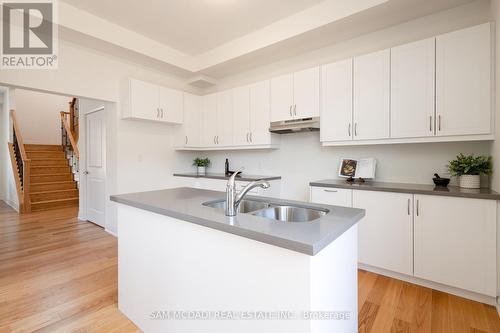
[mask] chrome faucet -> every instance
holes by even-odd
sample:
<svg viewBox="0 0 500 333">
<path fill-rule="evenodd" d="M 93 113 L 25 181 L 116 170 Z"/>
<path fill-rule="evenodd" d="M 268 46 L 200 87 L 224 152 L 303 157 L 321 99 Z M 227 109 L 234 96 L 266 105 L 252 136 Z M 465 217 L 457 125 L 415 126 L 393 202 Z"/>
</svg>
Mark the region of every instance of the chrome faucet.
<svg viewBox="0 0 500 333">
<path fill-rule="evenodd" d="M 227 183 L 226 190 L 226 205 L 225 216 L 236 216 L 238 207 L 241 201 L 246 194 L 252 189 L 256 187 L 260 187 L 266 189 L 270 187 L 270 183 L 264 180 L 259 180 L 253 181 L 248 184 L 238 193 L 236 192 L 235 179 L 238 173 L 242 172 L 244 168 L 240 168 L 232 174 Z"/>
</svg>

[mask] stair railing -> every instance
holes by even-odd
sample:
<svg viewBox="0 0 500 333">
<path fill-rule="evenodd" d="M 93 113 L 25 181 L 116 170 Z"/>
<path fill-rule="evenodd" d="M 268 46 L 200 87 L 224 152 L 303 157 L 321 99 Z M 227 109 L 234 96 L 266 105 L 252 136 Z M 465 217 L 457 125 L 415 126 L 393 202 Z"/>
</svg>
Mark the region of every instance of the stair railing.
<svg viewBox="0 0 500 333">
<path fill-rule="evenodd" d="M 12 142 L 7 143 L 11 159 L 11 162 L 18 196 L 19 206 L 20 213 L 27 213 L 31 212 L 30 187 L 31 165 L 31 160 L 27 158 L 23 140 L 15 112 L 15 110 L 10 110 L 10 116 L 12 127 Z"/>
<path fill-rule="evenodd" d="M 80 155 L 75 134 L 72 130 L 70 124 L 72 115 L 71 112 L 64 112 L 60 112 L 61 122 L 61 133 L 62 145 L 65 152 L 66 156 L 70 161 L 71 166 L 73 171 L 77 173 L 79 170 L 79 155 Z"/>
</svg>

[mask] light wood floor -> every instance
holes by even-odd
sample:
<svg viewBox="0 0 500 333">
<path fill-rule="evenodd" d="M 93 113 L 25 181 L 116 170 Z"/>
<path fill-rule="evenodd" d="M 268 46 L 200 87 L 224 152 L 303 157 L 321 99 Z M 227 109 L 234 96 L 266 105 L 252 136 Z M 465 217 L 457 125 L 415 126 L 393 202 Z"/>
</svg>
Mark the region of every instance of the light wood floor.
<svg viewBox="0 0 500 333">
<path fill-rule="evenodd" d="M 94 224 L 76 221 L 76 208 L 69 208 L 23 215 L 19 215 L 0 201 L 0 332 L 104 332 L 140 332 L 117 308 L 117 240 Z M 359 271 L 359 332 L 381 333 L 392 332 L 426 332 L 441 333 L 479 332 L 500 333 L 500 321 L 495 308 L 454 296 L 364 271 Z"/>
</svg>

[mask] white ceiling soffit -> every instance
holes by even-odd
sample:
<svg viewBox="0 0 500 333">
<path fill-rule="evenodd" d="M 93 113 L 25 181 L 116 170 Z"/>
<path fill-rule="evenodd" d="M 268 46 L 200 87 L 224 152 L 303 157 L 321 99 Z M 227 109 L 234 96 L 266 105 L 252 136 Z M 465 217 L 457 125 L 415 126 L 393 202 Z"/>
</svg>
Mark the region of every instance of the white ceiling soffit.
<svg viewBox="0 0 500 333">
<path fill-rule="evenodd" d="M 318 4 L 279 20 L 265 27 L 240 37 L 200 54 L 195 56 L 184 53 L 167 45 L 111 22 L 61 1 L 59 3 L 59 23 L 62 27 L 117 46 L 193 73 L 206 69 L 270 46 L 303 34 L 307 32 L 358 13 L 388 1 L 389 0 L 324 0 Z"/>
</svg>

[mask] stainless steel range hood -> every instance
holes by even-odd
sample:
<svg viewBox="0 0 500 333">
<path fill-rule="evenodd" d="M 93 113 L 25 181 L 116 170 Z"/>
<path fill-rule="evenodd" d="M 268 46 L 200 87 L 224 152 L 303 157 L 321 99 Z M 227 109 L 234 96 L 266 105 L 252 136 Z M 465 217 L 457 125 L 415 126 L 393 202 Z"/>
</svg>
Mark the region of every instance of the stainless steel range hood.
<svg viewBox="0 0 500 333">
<path fill-rule="evenodd" d="M 282 134 L 288 133 L 303 132 L 320 131 L 320 126 L 319 117 L 313 117 L 311 118 L 306 118 L 290 120 L 274 122 L 272 122 L 269 131 L 273 133 Z"/>
</svg>

